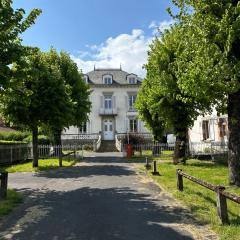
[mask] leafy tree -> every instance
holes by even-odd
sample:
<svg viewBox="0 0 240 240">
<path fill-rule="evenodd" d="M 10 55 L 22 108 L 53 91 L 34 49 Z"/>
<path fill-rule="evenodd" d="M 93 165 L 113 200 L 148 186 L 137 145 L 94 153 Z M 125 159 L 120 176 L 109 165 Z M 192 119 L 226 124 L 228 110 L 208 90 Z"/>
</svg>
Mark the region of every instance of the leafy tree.
<svg viewBox="0 0 240 240">
<path fill-rule="evenodd" d="M 11 70 L 11 65 L 15 62 L 19 61 L 20 57 L 24 55 L 28 52 L 28 48 L 21 45 L 21 40 L 20 35 L 28 29 L 35 21 L 37 17 L 42 11 L 38 9 L 33 9 L 25 19 L 24 16 L 25 12 L 23 8 L 15 10 L 12 7 L 12 0 L 0 0 L 0 59 L 0 86 L 5 87 L 9 79 L 13 73 Z"/>
<path fill-rule="evenodd" d="M 174 159 L 174 163 L 177 163 L 179 157 L 185 157 L 185 150 L 188 134 L 188 128 L 192 126 L 194 121 L 199 114 L 198 110 L 201 109 L 201 104 L 197 103 L 194 99 L 182 93 L 178 86 L 178 80 L 176 74 L 176 55 L 181 47 L 181 41 L 179 41 L 179 37 L 181 34 L 181 27 L 175 26 L 169 31 L 165 31 L 160 39 L 155 39 L 151 45 L 148 58 L 148 62 L 145 66 L 147 73 L 146 79 L 144 81 L 139 94 L 136 105 L 140 113 L 140 116 L 151 126 L 152 130 L 156 129 L 162 131 L 167 128 L 173 129 L 173 131 L 177 138 L 175 155 Z M 178 145 L 181 141 L 182 146 Z"/>
<path fill-rule="evenodd" d="M 14 65 L 13 70 L 18 72 L 18 78 L 11 78 L 8 88 L 3 91 L 1 95 L 2 103 L 1 108 L 5 117 L 15 124 L 21 124 L 31 129 L 33 142 L 33 166 L 38 167 L 38 128 L 43 124 L 51 125 L 54 120 L 59 121 L 60 118 L 63 118 L 70 100 L 69 100 L 65 84 L 62 77 L 58 64 L 49 64 L 49 54 L 51 58 L 51 53 L 42 53 L 38 50 L 32 50 L 31 54 L 25 57 L 25 61 L 21 61 L 22 64 Z"/>
<path fill-rule="evenodd" d="M 68 89 L 68 95 L 71 104 L 68 119 L 64 118 L 65 122 L 64 124 L 59 123 L 55 121 L 51 125 L 52 132 L 54 136 L 54 141 L 56 145 L 61 145 L 61 134 L 64 127 L 75 126 L 79 127 L 88 120 L 88 114 L 90 111 L 91 106 L 91 102 L 89 101 L 89 97 L 90 93 L 89 88 L 83 80 L 82 75 L 78 70 L 76 63 L 72 60 L 68 54 L 62 51 L 59 56 L 59 60 L 58 62 L 61 73 L 62 76 L 67 89 Z"/>
<path fill-rule="evenodd" d="M 213 107 L 222 112 L 226 110 L 228 114 L 229 144 L 229 155 L 228 159 L 229 165 L 229 175 L 230 183 L 235 185 L 240 186 L 240 96 L 240 49 L 239 45 L 240 39 L 240 2 L 235 0 L 209 0 L 205 1 L 183 0 L 173 1 L 181 10 L 178 17 L 185 29 L 184 33 L 181 37 L 184 43 L 184 51 L 179 51 L 177 58 L 178 72 L 177 70 L 178 84 L 182 92 L 192 96 L 199 101 L 205 100 L 205 108 Z"/>
</svg>

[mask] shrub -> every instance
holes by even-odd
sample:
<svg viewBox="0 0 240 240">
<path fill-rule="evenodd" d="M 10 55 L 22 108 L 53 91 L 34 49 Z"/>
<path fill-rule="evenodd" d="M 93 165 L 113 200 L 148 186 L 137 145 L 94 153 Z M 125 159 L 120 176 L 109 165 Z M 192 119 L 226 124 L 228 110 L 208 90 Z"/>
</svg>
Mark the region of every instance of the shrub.
<svg viewBox="0 0 240 240">
<path fill-rule="evenodd" d="M 28 137 L 31 133 L 29 132 L 25 132 L 13 131 L 7 132 L 9 131 L 1 131 L 0 134 L 0 140 L 11 141 L 24 141 L 24 139 Z"/>
<path fill-rule="evenodd" d="M 26 144 L 26 142 L 22 141 L 12 141 L 0 140 L 0 145 L 13 145 Z"/>
<path fill-rule="evenodd" d="M 44 135 L 39 135 L 38 138 L 38 144 L 41 145 L 50 145 L 50 141 L 48 137 Z M 30 135 L 24 139 L 25 142 L 30 143 L 32 142 L 32 136 Z"/>
<path fill-rule="evenodd" d="M 128 144 L 128 138 L 129 140 L 129 144 L 135 145 L 136 144 L 144 144 L 146 142 L 143 135 L 136 134 L 132 133 L 128 133 L 130 134 L 124 136 L 123 139 L 122 138 L 124 144 Z"/>
<path fill-rule="evenodd" d="M 87 151 L 93 151 L 93 145 L 91 144 L 85 144 L 83 149 Z"/>
</svg>

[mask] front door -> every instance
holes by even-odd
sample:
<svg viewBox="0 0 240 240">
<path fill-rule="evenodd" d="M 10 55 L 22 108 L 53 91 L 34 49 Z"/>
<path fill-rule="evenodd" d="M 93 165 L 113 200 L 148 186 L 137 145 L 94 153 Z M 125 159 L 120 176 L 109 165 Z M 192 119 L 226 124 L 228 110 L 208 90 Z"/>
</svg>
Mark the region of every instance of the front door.
<svg viewBox="0 0 240 240">
<path fill-rule="evenodd" d="M 113 125 L 113 120 L 111 119 L 105 119 L 103 123 L 104 131 L 104 140 L 114 140 Z"/>
</svg>

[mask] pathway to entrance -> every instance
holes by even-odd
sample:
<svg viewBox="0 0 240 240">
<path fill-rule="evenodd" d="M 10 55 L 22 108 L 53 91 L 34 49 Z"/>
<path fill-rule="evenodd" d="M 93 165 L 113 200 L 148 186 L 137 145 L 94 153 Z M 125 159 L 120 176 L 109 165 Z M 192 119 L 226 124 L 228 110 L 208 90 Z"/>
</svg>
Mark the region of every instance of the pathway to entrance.
<svg viewBox="0 0 240 240">
<path fill-rule="evenodd" d="M 37 173 L 22 173 L 10 174 L 9 184 L 11 188 L 15 188 L 24 193 L 26 196 L 24 203 L 1 224 L 0 229 L 0 239 L 33 240 L 167 240 L 216 239 L 204 225 L 201 226 L 193 220 L 187 210 L 180 207 L 176 202 L 142 174 L 136 173 L 134 164 L 129 164 L 128 161 L 118 157 L 117 153 L 113 153 L 111 157 L 101 154 L 97 156 L 85 158 L 83 162 L 74 167 Z"/>
</svg>

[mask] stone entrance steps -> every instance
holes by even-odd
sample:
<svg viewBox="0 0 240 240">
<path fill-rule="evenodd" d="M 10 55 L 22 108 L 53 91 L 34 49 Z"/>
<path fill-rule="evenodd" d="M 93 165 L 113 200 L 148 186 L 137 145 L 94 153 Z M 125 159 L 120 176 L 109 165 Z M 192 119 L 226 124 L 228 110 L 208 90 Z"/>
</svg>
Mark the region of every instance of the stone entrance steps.
<svg viewBox="0 0 240 240">
<path fill-rule="evenodd" d="M 101 145 L 98 151 L 99 152 L 118 152 L 118 151 L 115 145 L 115 141 L 106 140 L 102 140 Z"/>
</svg>

